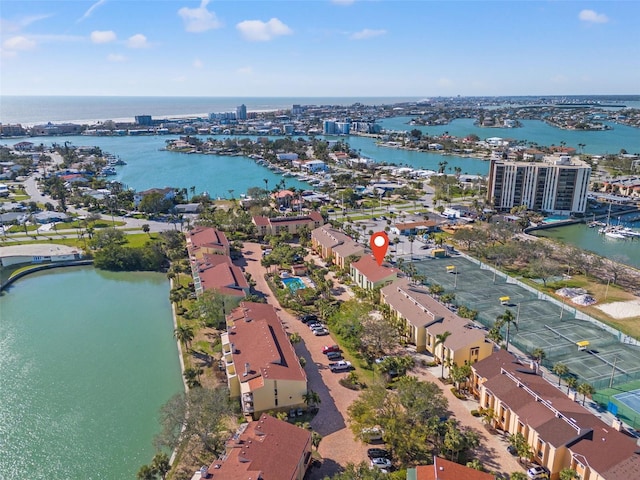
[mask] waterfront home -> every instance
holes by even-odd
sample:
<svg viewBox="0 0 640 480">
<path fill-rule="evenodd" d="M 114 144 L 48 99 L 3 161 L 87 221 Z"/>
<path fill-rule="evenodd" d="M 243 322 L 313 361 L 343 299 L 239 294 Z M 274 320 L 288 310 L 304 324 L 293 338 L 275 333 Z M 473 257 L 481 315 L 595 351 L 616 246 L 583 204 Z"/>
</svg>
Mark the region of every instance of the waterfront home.
<svg viewBox="0 0 640 480">
<path fill-rule="evenodd" d="M 293 408 L 300 408 L 305 405 L 304 396 L 307 392 L 307 378 L 293 347 L 274 307 L 268 304 L 242 301 L 227 317 L 227 331 L 221 335 L 223 360 L 231 396 L 240 400 L 242 410 L 245 415 L 251 415 L 255 418 L 268 411 L 288 411 Z"/>
<path fill-rule="evenodd" d="M 285 480 L 302 480 L 312 459 L 311 452 L 312 443 L 310 431 L 291 424 L 263 413 L 259 420 L 242 425 L 227 443 L 224 455 L 213 463 L 206 471 L 207 478 L 215 480 L 242 479 Z M 203 477 L 201 471 L 191 480 L 198 480 Z"/>
<path fill-rule="evenodd" d="M 400 324 L 404 325 L 405 340 L 415 345 L 418 352 L 428 351 L 440 362 L 458 365 L 473 364 L 491 355 L 493 348 L 492 344 L 485 338 L 485 332 L 481 329 L 476 327 L 470 320 L 461 318 L 434 298 L 425 286 L 413 283 L 409 278 L 403 278 L 381 289 L 381 302 L 389 305 L 392 315 Z M 438 336 L 450 332 L 443 345 L 437 342 Z"/>
<path fill-rule="evenodd" d="M 201 258 L 206 254 L 216 254 L 230 256 L 230 244 L 224 232 L 212 227 L 197 226 L 186 233 L 186 243 L 189 256 L 192 260 Z"/>
<path fill-rule="evenodd" d="M 293 235 L 297 235 L 304 226 L 310 229 L 318 228 L 324 221 L 322 216 L 318 211 L 313 211 L 308 214 L 290 217 L 276 217 L 272 218 L 261 216 L 254 216 L 252 221 L 257 228 L 257 233 L 259 236 L 270 235 L 277 235 L 283 232 L 287 232 Z"/>
<path fill-rule="evenodd" d="M 7 185 L 5 184 L 0 184 L 0 197 L 8 197 L 10 194 L 10 192 Z"/>
<path fill-rule="evenodd" d="M 170 187 L 163 188 L 153 188 L 143 191 L 134 193 L 134 206 L 137 208 L 140 203 L 145 196 L 156 193 L 161 195 L 164 200 L 173 200 L 175 197 L 175 189 Z"/>
<path fill-rule="evenodd" d="M 406 236 L 411 235 L 422 235 L 428 233 L 434 232 L 438 230 L 438 226 L 436 222 L 432 220 L 423 221 L 400 223 L 396 223 L 391 226 L 390 231 L 393 234 Z"/>
<path fill-rule="evenodd" d="M 226 255 L 205 253 L 200 257 L 195 259 L 192 263 L 192 270 L 196 295 L 200 295 L 205 291 L 211 290 L 228 297 L 243 298 L 249 293 L 250 287 L 240 267 L 232 264 L 231 258 Z"/>
<path fill-rule="evenodd" d="M 38 212 L 32 215 L 33 220 L 41 224 L 57 222 L 66 222 L 70 220 L 70 216 L 63 212 L 49 211 L 41 211 L 43 212 Z"/>
<path fill-rule="evenodd" d="M 366 290 L 370 290 L 387 285 L 397 280 L 399 270 L 383 264 L 379 265 L 372 255 L 364 255 L 359 259 L 351 263 L 350 268 L 350 274 L 355 284 L 361 288 Z"/>
<path fill-rule="evenodd" d="M 330 224 L 326 224 L 315 229 L 311 232 L 311 241 L 313 250 L 325 260 L 335 264 L 344 269 L 347 265 L 346 258 L 360 258 L 364 253 L 364 246 L 356 242 L 348 235 L 338 230 L 333 228 Z"/>
<path fill-rule="evenodd" d="M 407 469 L 406 480 L 495 480 L 496 477 L 493 474 L 476 470 L 472 468 L 450 461 L 440 457 L 434 456 L 432 465 L 419 466 Z"/>
<path fill-rule="evenodd" d="M 551 479 L 557 479 L 561 470 L 565 468 L 574 469 L 582 480 L 626 480 L 637 477 L 640 467 L 640 460 L 636 440 L 620 432 L 623 423 L 616 419 L 611 427 L 576 402 L 576 392 L 571 391 L 569 395 L 537 374 L 535 366 L 521 363 L 511 353 L 501 350 L 473 365 L 472 389 L 482 408 L 492 409 L 495 414 L 492 425 L 510 434 L 522 433 L 531 448 L 535 462 L 551 470 Z"/>
<path fill-rule="evenodd" d="M 327 165 L 323 161 L 319 160 L 312 160 L 302 161 L 298 160 L 293 162 L 293 166 L 297 167 L 301 170 L 312 173 L 323 172 L 327 170 Z"/>
</svg>

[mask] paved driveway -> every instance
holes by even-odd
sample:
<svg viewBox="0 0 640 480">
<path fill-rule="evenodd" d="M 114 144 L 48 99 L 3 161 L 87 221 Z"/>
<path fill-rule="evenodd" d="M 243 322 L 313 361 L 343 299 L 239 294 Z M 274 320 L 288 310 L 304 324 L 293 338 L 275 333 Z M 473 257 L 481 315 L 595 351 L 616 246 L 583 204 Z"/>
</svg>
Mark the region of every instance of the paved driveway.
<svg viewBox="0 0 640 480">
<path fill-rule="evenodd" d="M 246 242 L 243 249 L 243 258 L 237 262 L 252 278 L 256 283 L 256 290 L 264 295 L 269 303 L 277 309 L 287 331 L 299 333 L 303 341 L 294 346 L 299 356 L 303 356 L 307 361 L 305 369 L 308 379 L 309 388 L 320 395 L 321 401 L 319 412 L 311 423 L 312 428 L 324 437 L 318 449 L 324 460 L 320 468 L 310 469 L 307 479 L 318 480 L 336 473 L 349 462 L 358 463 L 366 459 L 366 451 L 369 446 L 357 441 L 347 424 L 347 408 L 357 398 L 359 393 L 345 388 L 337 382 L 347 373 L 332 373 L 327 367 L 328 361 L 321 351 L 323 346 L 336 343 L 331 336 L 315 337 L 308 327 L 287 311 L 281 308 L 278 301 L 271 293 L 264 278 L 265 270 L 260 263 L 262 252 L 259 244 Z M 437 378 L 438 372 L 418 366 L 411 372 L 423 380 L 433 382 L 441 388 L 449 402 L 449 409 L 462 425 L 473 428 L 480 434 L 481 444 L 478 450 L 478 457 L 488 469 L 506 474 L 516 471 L 523 471 L 523 467 L 506 451 L 507 441 L 502 436 L 489 434 L 485 429 L 480 419 L 472 416 L 470 410 L 478 407 L 474 401 L 459 401 L 450 391 L 450 386 L 442 384 Z M 348 292 L 343 291 L 341 297 Z"/>
</svg>

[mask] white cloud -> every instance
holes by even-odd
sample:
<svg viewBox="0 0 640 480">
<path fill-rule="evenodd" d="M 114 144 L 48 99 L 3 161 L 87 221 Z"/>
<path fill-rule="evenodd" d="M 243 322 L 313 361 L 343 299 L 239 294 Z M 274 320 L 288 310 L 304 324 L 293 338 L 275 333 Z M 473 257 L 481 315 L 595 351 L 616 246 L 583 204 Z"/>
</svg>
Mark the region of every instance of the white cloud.
<svg viewBox="0 0 640 480">
<path fill-rule="evenodd" d="M 203 32 L 208 30 L 220 28 L 222 24 L 217 18 L 214 12 L 210 12 L 206 8 L 210 0 L 202 0 L 199 8 L 190 8 L 184 7 L 178 10 L 178 14 L 183 20 L 186 31 L 196 33 Z"/>
<path fill-rule="evenodd" d="M 330 1 L 334 4 L 340 5 L 344 5 L 344 6 L 353 4 L 356 1 L 354 0 L 332 0 Z"/>
<path fill-rule="evenodd" d="M 146 36 L 142 34 L 136 34 L 128 38 L 127 43 L 128 48 L 134 48 L 138 49 L 143 48 L 148 48 L 150 45 L 147 40 Z"/>
<path fill-rule="evenodd" d="M 277 18 L 273 18 L 266 22 L 258 20 L 248 20 L 241 22 L 236 25 L 237 29 L 246 40 L 253 41 L 269 41 L 279 36 L 292 34 L 294 32 L 291 29 Z"/>
<path fill-rule="evenodd" d="M 3 43 L 3 49 L 6 49 L 10 51 L 20 51 L 31 50 L 35 48 L 37 44 L 33 39 L 28 38 L 24 36 L 16 36 L 6 39 Z"/>
<path fill-rule="evenodd" d="M 582 21 L 589 23 L 605 23 L 609 22 L 609 18 L 604 14 L 600 14 L 592 10 L 586 9 L 579 12 L 578 18 Z"/>
<path fill-rule="evenodd" d="M 360 31 L 352 34 L 350 38 L 356 40 L 360 40 L 367 39 L 387 34 L 386 30 L 380 29 L 376 30 L 370 29 L 364 29 Z"/>
<path fill-rule="evenodd" d="M 78 23 L 90 17 L 95 10 L 106 2 L 106 0 L 99 0 L 86 10 L 82 17 L 78 19 Z"/>
<path fill-rule="evenodd" d="M 237 72 L 238 73 L 242 75 L 249 75 L 253 74 L 253 70 L 252 67 L 248 66 L 246 66 L 238 69 Z"/>
<path fill-rule="evenodd" d="M 120 54 L 110 54 L 107 56 L 107 60 L 110 62 L 122 62 L 126 61 L 126 57 Z"/>
<path fill-rule="evenodd" d="M 0 31 L 13 33 L 17 32 L 35 22 L 51 17 L 53 15 L 47 14 L 37 15 L 23 17 L 19 19 L 14 21 L 10 21 L 5 19 L 0 19 Z"/>
<path fill-rule="evenodd" d="M 193 67 L 199 69 L 203 67 L 204 65 L 202 61 L 200 59 L 196 58 L 193 62 Z"/>
<path fill-rule="evenodd" d="M 91 32 L 90 37 L 92 42 L 100 44 L 104 43 L 108 43 L 116 40 L 116 33 L 110 30 L 108 31 L 96 31 L 98 30 Z"/>
</svg>

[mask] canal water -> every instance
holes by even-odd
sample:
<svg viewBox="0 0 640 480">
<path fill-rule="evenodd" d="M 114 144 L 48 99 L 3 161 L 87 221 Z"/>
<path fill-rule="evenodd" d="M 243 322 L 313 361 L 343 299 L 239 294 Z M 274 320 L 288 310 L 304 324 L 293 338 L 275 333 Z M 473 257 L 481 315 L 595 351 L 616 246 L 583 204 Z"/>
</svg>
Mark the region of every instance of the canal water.
<svg viewBox="0 0 640 480">
<path fill-rule="evenodd" d="M 154 453 L 152 439 L 159 429 L 157 416 L 161 405 L 182 389 L 177 347 L 172 337 L 173 323 L 168 299 L 169 285 L 164 275 L 153 273 L 107 273 L 88 267 L 73 267 L 32 274 L 16 282 L 0 297 L 0 478 L 67 479 L 134 478 L 140 465 L 149 463 Z"/>
</svg>

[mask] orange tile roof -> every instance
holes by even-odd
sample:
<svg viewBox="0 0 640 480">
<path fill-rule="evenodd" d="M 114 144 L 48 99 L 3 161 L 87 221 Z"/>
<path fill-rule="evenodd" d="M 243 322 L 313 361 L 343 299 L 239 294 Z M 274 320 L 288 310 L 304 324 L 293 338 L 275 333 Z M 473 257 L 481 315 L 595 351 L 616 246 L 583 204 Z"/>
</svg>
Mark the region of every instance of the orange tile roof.
<svg viewBox="0 0 640 480">
<path fill-rule="evenodd" d="M 227 444 L 227 453 L 225 457 L 213 463 L 208 470 L 209 478 L 216 480 L 287 480 L 299 478 L 305 473 L 299 469 L 304 469 L 311 450 L 311 435 L 309 431 L 267 415 L 263 414 L 258 421 L 249 423 L 243 432 L 235 436 Z"/>
</svg>

